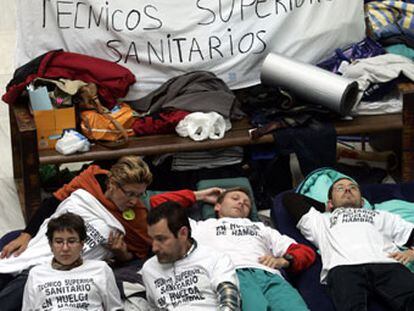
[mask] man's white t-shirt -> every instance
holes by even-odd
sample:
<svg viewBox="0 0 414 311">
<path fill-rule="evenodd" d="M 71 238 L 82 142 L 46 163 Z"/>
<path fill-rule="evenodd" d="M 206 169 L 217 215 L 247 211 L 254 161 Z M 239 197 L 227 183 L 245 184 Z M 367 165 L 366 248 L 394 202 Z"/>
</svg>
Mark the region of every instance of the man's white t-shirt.
<svg viewBox="0 0 414 311">
<path fill-rule="evenodd" d="M 155 255 L 145 262 L 141 271 L 146 290 L 148 302 L 154 308 L 158 310 L 186 310 L 190 311 L 203 310 L 217 310 L 219 305 L 217 290 L 219 284 L 225 282 L 230 282 L 238 287 L 238 281 L 234 267 L 229 257 L 199 243 L 183 258 L 173 263 L 160 264 Z"/>
<path fill-rule="evenodd" d="M 281 234 L 276 230 L 266 226 L 262 223 L 258 222 L 253 222 L 249 219 L 245 218 L 231 218 L 226 217 L 218 219 L 210 219 L 203 221 L 195 221 L 190 219 L 190 223 L 192 231 L 192 236 L 201 244 L 207 245 L 213 248 L 229 255 L 236 268 L 253 268 L 262 269 L 280 275 L 279 271 L 266 266 L 258 262 L 259 257 L 272 254 L 277 257 L 282 257 L 286 252 L 289 246 L 296 241 L 289 237 Z"/>
<path fill-rule="evenodd" d="M 321 283 L 326 283 L 326 278 L 329 270 L 337 266 L 344 265 L 351 265 L 373 263 L 395 263 L 397 261 L 389 257 L 389 254 L 398 250 L 397 246 L 401 246 L 406 243 L 414 227 L 412 223 L 407 222 L 397 215 L 382 211 L 378 211 L 361 208 L 336 208 L 332 213 L 321 213 L 312 207 L 309 212 L 302 216 L 297 226 L 305 237 L 319 248 L 322 259 Z"/>
<path fill-rule="evenodd" d="M 90 260 L 85 260 L 82 265 L 67 271 L 57 270 L 52 268 L 51 263 L 39 265 L 34 267 L 30 270 L 24 293 L 23 302 L 23 310 L 27 311 L 54 310 L 73 310 L 108 311 L 123 310 L 123 306 L 113 273 L 110 267 L 104 261 Z"/>
</svg>

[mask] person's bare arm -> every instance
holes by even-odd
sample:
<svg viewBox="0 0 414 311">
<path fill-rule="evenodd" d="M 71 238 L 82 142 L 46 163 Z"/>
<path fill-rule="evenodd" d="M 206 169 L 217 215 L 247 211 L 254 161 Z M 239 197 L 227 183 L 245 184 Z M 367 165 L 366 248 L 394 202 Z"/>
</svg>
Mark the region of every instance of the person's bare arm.
<svg viewBox="0 0 414 311">
<path fill-rule="evenodd" d="M 10 257 L 12 254 L 16 257 L 26 250 L 29 243 L 32 237 L 31 235 L 25 232 L 22 232 L 17 238 L 7 244 L 2 250 L 0 256 L 1 259 Z"/>
<path fill-rule="evenodd" d="M 224 190 L 220 188 L 216 187 L 211 187 L 213 188 L 209 188 L 202 190 L 194 191 L 194 194 L 196 198 L 196 201 L 203 201 L 207 203 L 214 204 L 218 201 L 217 200 L 218 197 Z"/>
<path fill-rule="evenodd" d="M 259 257 L 259 263 L 271 268 L 276 269 L 288 268 L 290 266 L 290 262 L 286 259 L 282 257 L 276 257 L 272 255 L 266 255 Z"/>
<path fill-rule="evenodd" d="M 1 259 L 10 257 L 11 255 L 18 256 L 27 249 L 27 247 L 32 237 L 36 235 L 42 223 L 53 214 L 58 206 L 62 202 L 53 196 L 44 200 L 39 208 L 38 208 L 26 227 L 20 235 L 20 236 L 15 239 L 4 246 L 0 254 Z"/>
<path fill-rule="evenodd" d="M 414 261 L 414 249 L 411 248 L 401 252 L 395 252 L 390 254 L 389 257 L 393 258 L 403 264 L 407 264 Z"/>
</svg>

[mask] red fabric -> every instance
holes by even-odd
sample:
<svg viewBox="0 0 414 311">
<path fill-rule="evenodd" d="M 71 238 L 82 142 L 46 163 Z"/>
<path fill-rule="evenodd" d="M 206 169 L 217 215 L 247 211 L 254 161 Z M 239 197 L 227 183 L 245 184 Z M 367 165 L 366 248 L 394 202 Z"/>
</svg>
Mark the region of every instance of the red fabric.
<svg viewBox="0 0 414 311">
<path fill-rule="evenodd" d="M 148 211 L 144 204 L 140 200 L 134 210 L 135 214 L 135 218 L 131 220 L 127 220 L 123 218 L 122 214 L 114 204 L 104 194 L 95 176 L 101 174 L 106 174 L 109 172 L 96 165 L 91 165 L 68 184 L 65 185 L 53 194 L 55 197 L 62 201 L 70 195 L 74 191 L 78 189 L 83 189 L 87 191 L 100 201 L 103 206 L 124 226 L 126 233 L 124 239 L 129 251 L 139 258 L 146 258 L 149 252 L 152 242 L 147 232 L 147 222 L 146 222 Z M 169 192 L 155 195 L 150 198 L 150 205 L 153 207 L 163 202 L 171 200 L 177 202 L 185 207 L 192 205 L 195 201 L 195 196 L 192 190 L 180 190 L 182 191 Z"/>
<path fill-rule="evenodd" d="M 59 200 L 62 201 L 71 195 L 71 193 L 79 189 L 83 189 L 87 191 L 91 194 L 105 206 L 113 204 L 106 198 L 98 181 L 95 177 L 97 175 L 107 175 L 109 171 L 102 169 L 96 165 L 91 165 L 77 176 L 72 179 L 69 183 L 64 185 L 59 189 L 52 194 Z"/>
<path fill-rule="evenodd" d="M 157 206 L 167 201 L 173 201 L 179 204 L 183 207 L 189 207 L 195 203 L 196 199 L 193 191 L 189 190 L 181 190 L 179 191 L 171 192 L 167 192 L 152 196 L 150 199 L 150 204 L 152 208 Z"/>
<path fill-rule="evenodd" d="M 289 254 L 293 256 L 293 265 L 289 267 L 289 270 L 293 272 L 293 273 L 297 273 L 307 268 L 313 264 L 316 258 L 316 254 L 312 248 L 303 244 L 298 244 L 293 243 L 289 247 L 286 252 L 286 254 Z"/>
<path fill-rule="evenodd" d="M 180 110 L 174 110 L 172 111 L 166 111 L 158 113 L 148 116 L 136 119 L 134 123 L 132 124 L 132 128 L 137 135 L 141 136 L 145 135 L 158 134 L 163 134 L 174 133 L 176 125 L 186 116 L 191 112 Z"/>
<path fill-rule="evenodd" d="M 16 84 L 8 85 L 7 92 L 1 97 L 6 103 L 13 104 L 27 85 L 37 77 L 52 78 L 64 78 L 74 80 L 81 80 L 88 83 L 92 82 L 98 85 L 98 93 L 104 105 L 110 109 L 116 104 L 116 100 L 126 96 L 130 85 L 135 84 L 135 77 L 129 69 L 110 61 L 86 55 L 75 53 L 60 51 L 51 51 L 45 54 L 41 60 L 40 65 L 35 72 L 32 72 L 26 76 L 24 81 Z M 30 72 L 30 67 L 26 70 L 20 70 L 24 71 Z M 29 63 L 25 65 L 31 66 Z"/>
</svg>

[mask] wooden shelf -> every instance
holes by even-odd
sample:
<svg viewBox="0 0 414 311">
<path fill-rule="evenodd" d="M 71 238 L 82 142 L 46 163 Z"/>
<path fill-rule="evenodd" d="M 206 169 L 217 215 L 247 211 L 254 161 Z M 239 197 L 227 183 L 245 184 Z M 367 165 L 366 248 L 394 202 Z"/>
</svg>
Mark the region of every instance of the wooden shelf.
<svg viewBox="0 0 414 311">
<path fill-rule="evenodd" d="M 36 128 L 26 102 L 18 102 L 9 110 L 12 142 L 14 178 L 17 182 L 22 206 L 26 220 L 31 217 L 40 204 L 39 164 L 56 164 L 97 160 L 114 159 L 126 155 L 152 155 L 188 151 L 193 151 L 259 144 L 272 143 L 274 139 L 272 134 L 265 135 L 256 140 L 251 139 L 248 132 L 251 127 L 247 120 L 234 121 L 231 129 L 222 140 L 211 140 L 200 142 L 195 142 L 188 138 L 180 138 L 176 134 L 164 135 L 156 135 L 131 138 L 128 147 L 120 149 L 109 149 L 96 143 L 87 153 L 64 156 L 53 150 L 37 151 Z M 402 146 L 402 172 L 403 180 L 408 181 L 414 179 L 414 84 L 403 84 L 399 86 L 403 98 L 403 113 L 373 116 L 362 116 L 349 120 L 338 121 L 334 123 L 338 135 L 362 135 L 393 130 L 402 130 L 403 141 Z"/>
<path fill-rule="evenodd" d="M 194 141 L 188 138 L 181 138 L 175 134 L 135 137 L 130 140 L 127 148 L 117 149 L 109 149 L 99 144 L 95 144 L 90 151 L 82 154 L 64 155 L 60 154 L 54 150 L 47 150 L 39 151 L 39 160 L 40 164 L 55 164 L 110 159 L 114 159 L 126 155 L 151 155 L 200 150 L 224 148 L 234 146 L 244 146 L 248 145 L 269 143 L 273 142 L 273 135 L 269 134 L 263 136 L 256 140 L 252 140 L 249 136 L 248 131 L 251 127 L 247 120 L 233 122 L 233 129 L 227 133 L 223 139 L 217 140 L 210 140 L 199 142 Z M 391 130 L 398 130 L 402 128 L 402 119 L 401 114 L 394 114 L 392 115 L 368 116 L 359 117 L 352 120 L 339 121 L 335 122 L 335 127 L 338 135 L 350 135 L 372 133 Z"/>
</svg>

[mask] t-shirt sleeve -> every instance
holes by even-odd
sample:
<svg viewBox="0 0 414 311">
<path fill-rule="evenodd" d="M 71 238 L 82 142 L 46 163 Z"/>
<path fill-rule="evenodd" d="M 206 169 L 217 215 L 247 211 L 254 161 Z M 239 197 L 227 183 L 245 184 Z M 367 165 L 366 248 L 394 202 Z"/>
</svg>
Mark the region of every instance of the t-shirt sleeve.
<svg viewBox="0 0 414 311">
<path fill-rule="evenodd" d="M 268 246 L 275 257 L 281 257 L 284 255 L 291 244 L 296 243 L 296 241 L 292 238 L 286 235 L 281 234 L 279 231 L 263 225 L 263 230 L 265 234 Z"/>
<path fill-rule="evenodd" d="M 238 280 L 236 274 L 235 268 L 229 256 L 223 253 L 216 253 L 217 259 L 215 264 L 211 272 L 211 283 L 214 291 L 216 291 L 219 284 L 225 282 L 229 282 L 236 285 L 238 289 L 239 287 Z"/>
<path fill-rule="evenodd" d="M 312 207 L 309 212 L 302 216 L 297 225 L 297 227 L 301 232 L 304 237 L 311 242 L 317 247 L 319 247 L 319 242 L 321 239 L 321 234 L 323 230 L 323 214 L 318 211 Z"/>
<path fill-rule="evenodd" d="M 406 244 L 411 234 L 411 233 L 414 228 L 414 224 L 403 219 L 399 215 L 384 211 L 380 211 L 381 221 L 376 224 L 380 227 L 378 229 L 397 245 L 402 246 Z"/>
</svg>

